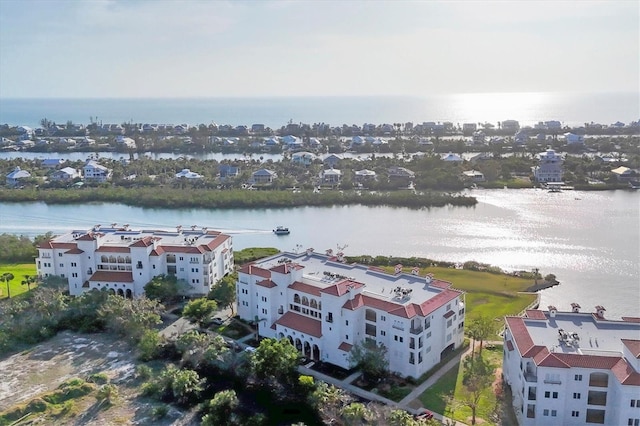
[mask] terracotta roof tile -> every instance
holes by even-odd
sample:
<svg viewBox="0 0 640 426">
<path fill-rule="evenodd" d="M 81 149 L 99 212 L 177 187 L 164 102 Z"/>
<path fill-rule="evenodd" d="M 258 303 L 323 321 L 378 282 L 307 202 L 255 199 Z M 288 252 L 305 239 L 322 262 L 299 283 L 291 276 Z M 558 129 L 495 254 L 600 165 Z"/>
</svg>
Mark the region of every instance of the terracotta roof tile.
<svg viewBox="0 0 640 426">
<path fill-rule="evenodd" d="M 258 282 L 256 282 L 256 285 L 267 288 L 273 288 L 277 286 L 273 281 L 266 279 Z"/>
<path fill-rule="evenodd" d="M 275 324 L 288 328 L 316 337 L 322 337 L 322 326 L 320 321 L 301 315 L 289 311 L 277 320 Z"/>
<path fill-rule="evenodd" d="M 321 288 L 311 285 L 307 284 L 297 281 L 293 282 L 288 288 L 297 291 L 319 297 L 321 294 Z"/>
<path fill-rule="evenodd" d="M 435 279 L 433 279 L 429 285 L 437 288 L 446 289 L 450 288 L 452 285 L 452 283 L 446 281 Z"/>
<path fill-rule="evenodd" d="M 245 265 L 238 271 L 246 274 L 259 276 L 263 278 L 271 278 L 271 272 L 268 270 L 258 267 L 251 263 Z"/>
<path fill-rule="evenodd" d="M 636 359 L 640 359 L 640 340 L 625 339 L 621 339 L 622 342 Z"/>
<path fill-rule="evenodd" d="M 129 246 L 132 247 L 137 247 L 135 248 L 144 247 L 148 247 L 152 245 L 153 243 L 154 238 L 150 236 L 147 236 L 142 238 Z"/>
<path fill-rule="evenodd" d="M 622 320 L 628 322 L 636 323 L 640 323 L 640 318 L 636 317 L 622 317 Z"/>
<path fill-rule="evenodd" d="M 132 272 L 116 271 L 96 271 L 89 279 L 89 281 L 115 282 L 119 282 L 123 283 L 128 282 L 134 282 Z"/>
<path fill-rule="evenodd" d="M 417 310 L 417 314 L 421 316 L 426 316 L 430 314 L 439 308 L 445 305 L 449 302 L 464 293 L 460 291 L 447 288 L 446 290 L 440 293 L 428 300 L 420 304 Z"/>
<path fill-rule="evenodd" d="M 104 245 L 95 250 L 96 252 L 107 253 L 130 253 L 130 249 L 129 247 L 119 246 L 104 246 Z"/>
<path fill-rule="evenodd" d="M 353 346 L 353 345 L 350 344 L 345 342 L 341 342 L 341 343 L 338 347 L 339 350 L 341 350 L 345 352 L 349 352 Z"/>
<path fill-rule="evenodd" d="M 84 253 L 84 251 L 76 247 L 64 253 L 67 254 L 80 254 Z"/>
<path fill-rule="evenodd" d="M 152 256 L 159 256 L 165 252 L 164 248 L 162 246 L 158 246 L 156 249 L 152 250 L 153 251 L 149 254 Z"/>
<path fill-rule="evenodd" d="M 75 243 L 69 243 L 55 242 L 51 242 L 51 247 L 55 249 L 72 249 L 77 247 L 77 244 Z"/>
<path fill-rule="evenodd" d="M 349 288 L 358 289 L 364 286 L 364 284 L 354 281 L 347 279 L 327 287 L 321 290 L 322 293 L 330 294 L 331 295 L 340 297 L 347 293 Z"/>
<path fill-rule="evenodd" d="M 527 310 L 526 313 L 527 318 L 537 320 L 546 320 L 547 318 L 543 311 L 539 310 Z"/>
<path fill-rule="evenodd" d="M 519 317 L 506 317 L 505 319 L 508 327 L 512 335 L 517 348 L 521 355 L 524 356 L 534 345 L 533 341 L 530 335 L 524 322 L 523 318 Z"/>
<path fill-rule="evenodd" d="M 76 240 L 81 241 L 92 241 L 96 239 L 95 236 L 95 234 L 91 232 L 90 232 L 83 235 L 76 239 Z"/>
</svg>

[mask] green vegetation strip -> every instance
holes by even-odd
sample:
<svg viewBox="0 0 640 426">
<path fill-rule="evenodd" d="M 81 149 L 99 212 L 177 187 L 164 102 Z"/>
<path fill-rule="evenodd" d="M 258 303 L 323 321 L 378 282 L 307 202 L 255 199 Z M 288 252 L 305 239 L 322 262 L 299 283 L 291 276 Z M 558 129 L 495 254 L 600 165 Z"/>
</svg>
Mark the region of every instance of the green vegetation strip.
<svg viewBox="0 0 640 426">
<path fill-rule="evenodd" d="M 49 204 L 99 202 L 112 202 L 141 207 L 168 208 L 279 208 L 306 206 L 360 205 L 371 206 L 383 205 L 414 208 L 433 207 L 449 205 L 468 206 L 476 205 L 477 201 L 474 197 L 463 196 L 437 192 L 414 193 L 410 191 L 378 192 L 340 191 L 323 191 L 322 193 L 267 190 L 261 191 L 231 190 L 225 191 L 201 189 L 157 188 L 135 188 L 98 187 L 79 189 L 51 189 L 47 190 L 25 189 L 18 191 L 4 189 L 0 191 L 0 202 L 25 202 L 42 201 Z"/>
</svg>

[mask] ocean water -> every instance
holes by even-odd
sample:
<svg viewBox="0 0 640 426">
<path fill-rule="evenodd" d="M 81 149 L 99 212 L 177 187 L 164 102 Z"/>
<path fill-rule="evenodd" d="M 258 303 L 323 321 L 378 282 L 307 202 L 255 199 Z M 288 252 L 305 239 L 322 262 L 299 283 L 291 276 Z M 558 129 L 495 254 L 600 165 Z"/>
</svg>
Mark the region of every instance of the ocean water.
<svg viewBox="0 0 640 426">
<path fill-rule="evenodd" d="M 0 124 L 39 126 L 40 119 L 45 118 L 60 123 L 71 122 L 89 124 L 91 118 L 104 123 L 122 123 L 127 122 L 169 124 L 211 124 L 249 125 L 260 123 L 275 129 L 289 123 L 327 123 L 334 126 L 345 124 L 381 123 L 438 121 L 495 123 L 508 119 L 518 120 L 523 125 L 532 125 L 540 121 L 557 120 L 571 126 L 592 122 L 611 124 L 617 121 L 627 123 L 640 119 L 640 98 L 638 93 L 567 93 L 540 92 L 536 93 L 488 93 L 443 95 L 424 97 L 387 96 L 363 97 L 289 97 L 267 98 L 117 99 L 113 98 L 79 99 L 0 99 Z"/>
</svg>

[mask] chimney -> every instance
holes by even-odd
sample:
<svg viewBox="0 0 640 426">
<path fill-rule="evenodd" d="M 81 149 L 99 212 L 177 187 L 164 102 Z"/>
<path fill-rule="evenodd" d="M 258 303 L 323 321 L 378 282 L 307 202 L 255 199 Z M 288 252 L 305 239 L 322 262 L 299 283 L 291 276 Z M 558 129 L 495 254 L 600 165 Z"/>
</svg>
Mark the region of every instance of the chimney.
<svg viewBox="0 0 640 426">
<path fill-rule="evenodd" d="M 337 261 L 339 262 L 343 262 L 344 257 L 343 259 L 344 253 L 342 252 L 338 252 L 336 256 L 337 256 Z"/>
<path fill-rule="evenodd" d="M 313 248 L 309 248 L 307 249 L 306 250 L 306 255 L 309 256 L 314 252 L 314 249 Z"/>
<path fill-rule="evenodd" d="M 604 313 L 606 310 L 603 306 L 599 305 L 595 307 L 596 311 L 596 315 L 600 318 L 604 318 Z"/>
<path fill-rule="evenodd" d="M 419 268 L 417 267 L 413 267 L 412 270 L 412 275 L 419 275 Z"/>
<path fill-rule="evenodd" d="M 574 302 L 575 303 L 571 303 L 572 311 L 574 313 L 579 313 L 579 311 L 581 307 L 579 304 Z"/>
<path fill-rule="evenodd" d="M 402 271 L 402 264 L 397 264 L 395 267 L 395 274 L 400 274 Z"/>
<path fill-rule="evenodd" d="M 551 318 L 555 318 L 557 312 L 557 308 L 554 306 L 550 305 L 548 306 L 549 312 L 549 314 Z"/>
<path fill-rule="evenodd" d="M 433 274 L 429 273 L 425 275 L 425 279 L 427 285 L 428 285 L 432 282 L 433 278 Z"/>
</svg>

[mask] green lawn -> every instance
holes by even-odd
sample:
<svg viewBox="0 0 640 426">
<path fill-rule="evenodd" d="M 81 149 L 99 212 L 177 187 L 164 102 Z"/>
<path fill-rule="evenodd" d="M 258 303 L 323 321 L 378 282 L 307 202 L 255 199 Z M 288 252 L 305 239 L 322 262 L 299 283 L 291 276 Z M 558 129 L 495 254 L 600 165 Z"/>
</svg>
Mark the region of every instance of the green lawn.
<svg viewBox="0 0 640 426">
<path fill-rule="evenodd" d="M 508 275 L 440 267 L 432 267 L 421 269 L 420 274 L 433 273 L 435 278 L 451 282 L 454 288 L 465 291 L 466 313 L 466 324 L 483 315 L 496 319 L 496 332 L 500 330 L 503 324 L 503 316 L 508 315 L 516 315 L 537 299 L 535 294 L 522 294 L 527 288 L 533 284 L 533 280 Z"/>
<path fill-rule="evenodd" d="M 464 400 L 464 386 L 462 385 L 463 371 L 462 364 L 459 364 L 448 372 L 433 386 L 425 391 L 419 398 L 424 407 L 462 422 L 468 422 L 471 415 L 471 409 L 455 403 L 451 404 L 447 399 L 447 395 L 453 395 L 455 400 L 459 401 Z M 485 420 L 487 424 L 493 424 L 489 421 L 489 417 L 495 408 L 496 400 L 495 396 L 490 388 L 488 388 L 481 399 L 476 416 Z M 488 360 L 497 367 L 501 366 L 503 349 L 502 345 L 483 349 L 482 355 L 484 359 Z"/>
<path fill-rule="evenodd" d="M 35 263 L 28 263 L 24 264 L 0 264 L 0 277 L 5 273 L 9 273 L 13 274 L 14 278 L 13 280 L 9 281 L 9 286 L 11 297 L 13 297 L 28 291 L 28 286 L 20 284 L 25 280 L 25 275 L 34 276 L 36 275 L 36 267 Z M 7 297 L 7 284 L 3 280 L 0 284 L 0 299 L 3 299 Z M 31 284 L 32 289 L 36 284 Z"/>
</svg>

